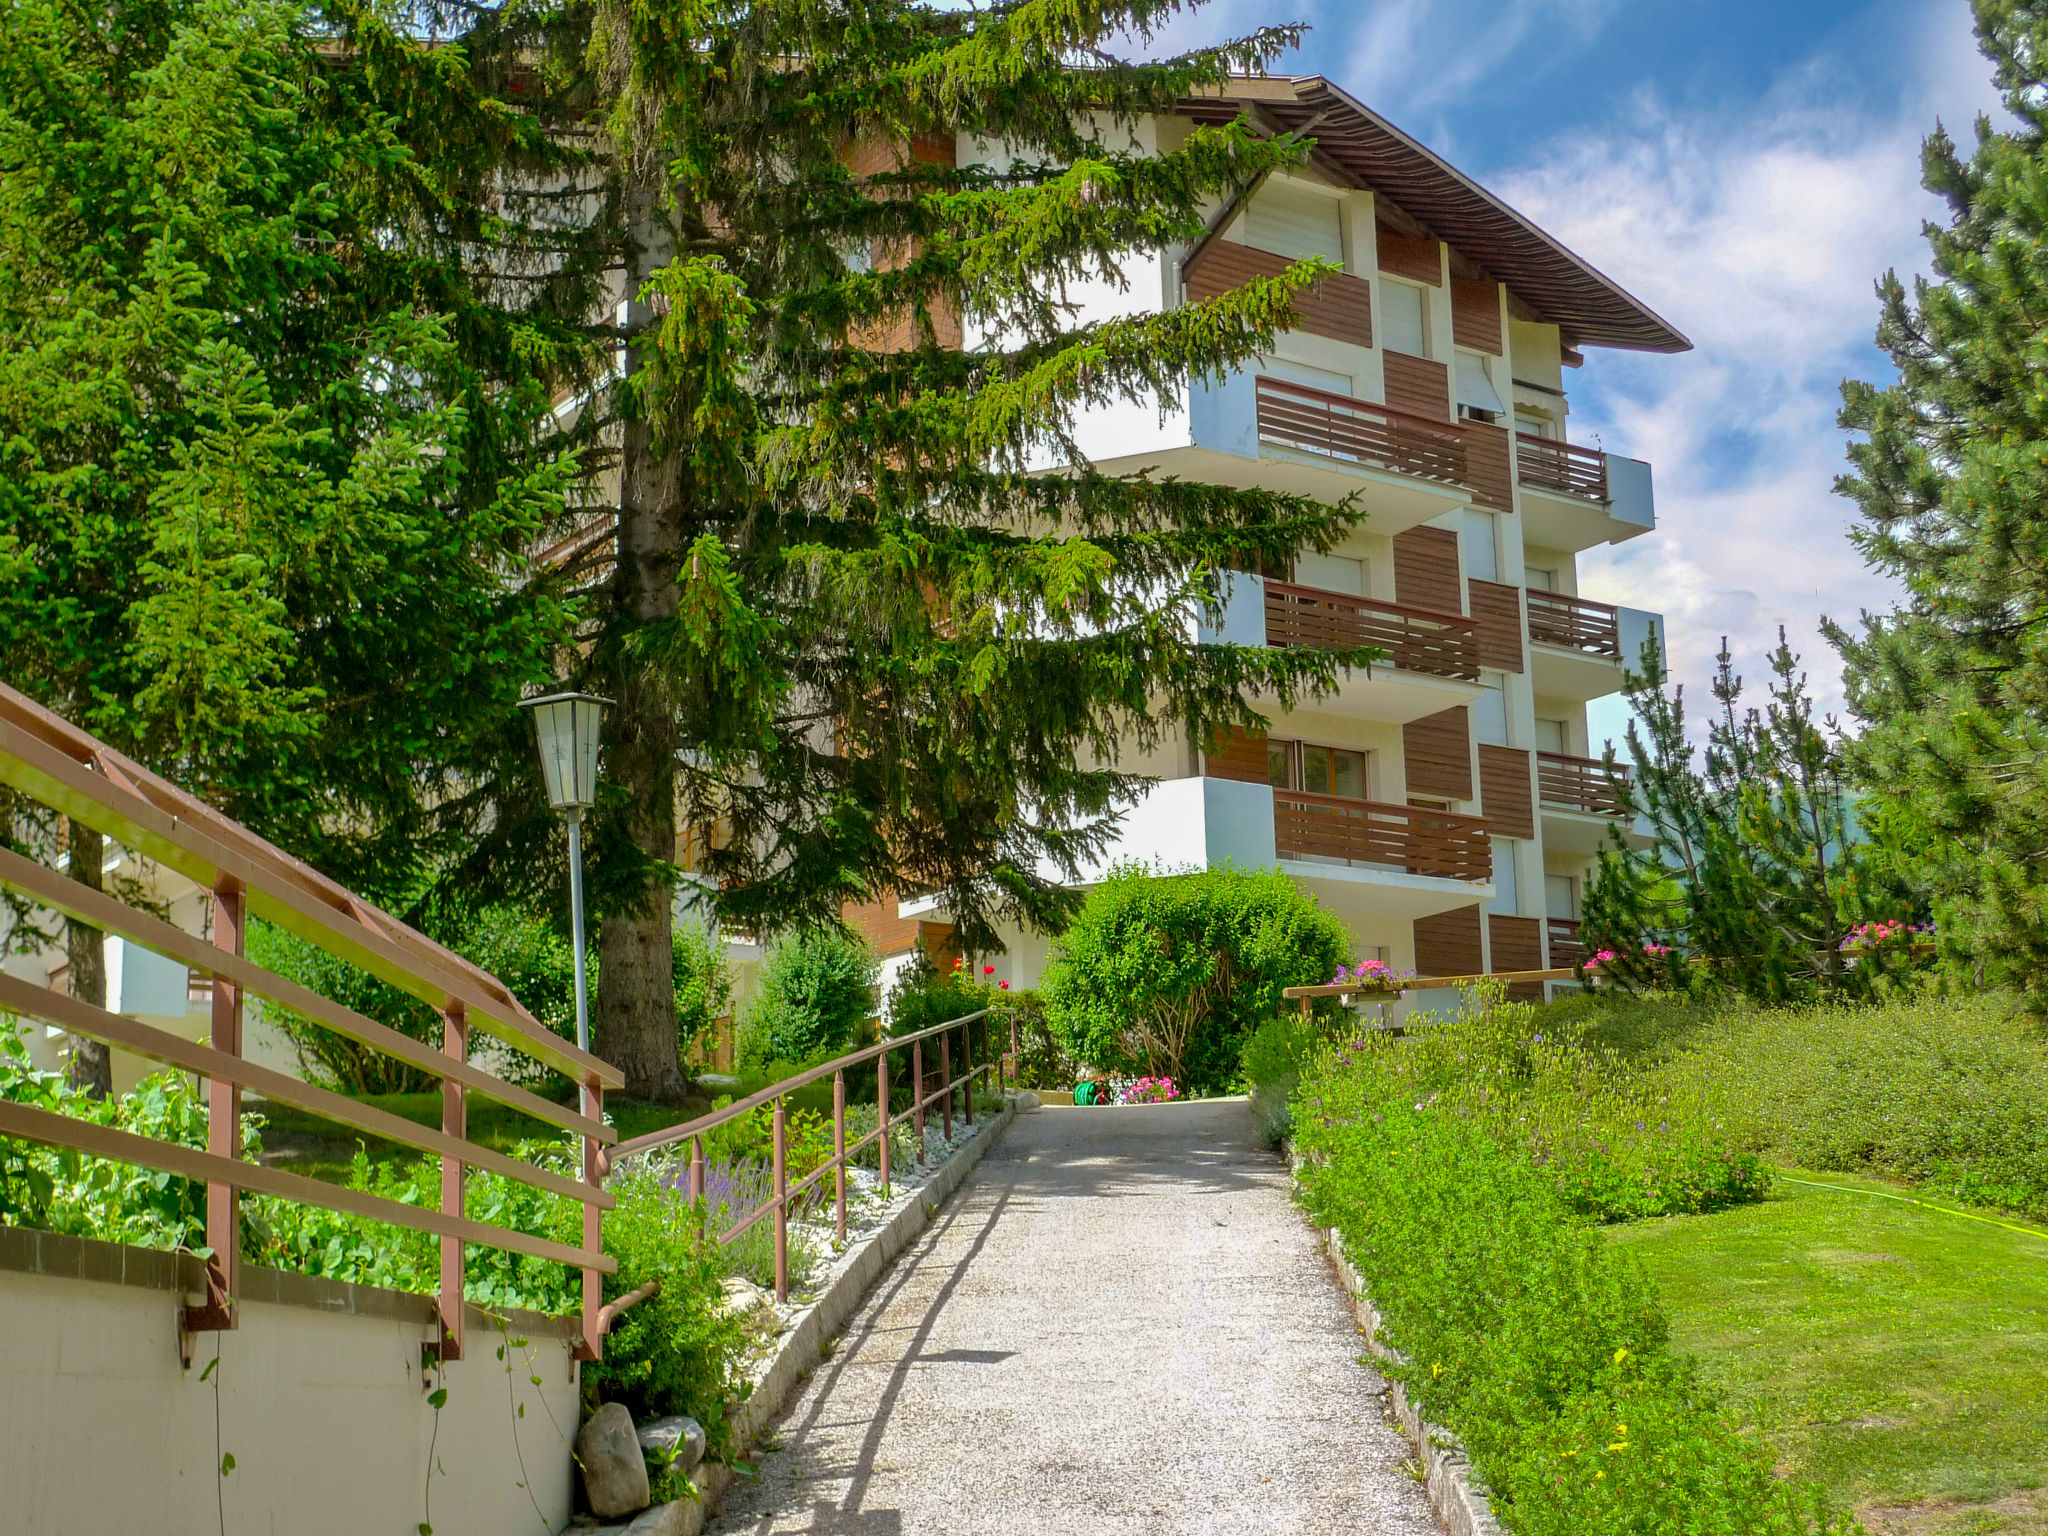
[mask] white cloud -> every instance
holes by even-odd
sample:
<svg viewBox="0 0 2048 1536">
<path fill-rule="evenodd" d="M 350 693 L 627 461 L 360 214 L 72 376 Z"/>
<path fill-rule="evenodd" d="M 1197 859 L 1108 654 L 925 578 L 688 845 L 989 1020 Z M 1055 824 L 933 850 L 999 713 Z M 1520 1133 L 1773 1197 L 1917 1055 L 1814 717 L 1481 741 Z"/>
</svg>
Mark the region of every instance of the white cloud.
<svg viewBox="0 0 2048 1536">
<path fill-rule="evenodd" d="M 1472 6 L 1436 0 L 1379 0 L 1358 13 L 1346 39 L 1348 50 L 1342 69 L 1323 68 L 1359 98 L 1398 118 L 1421 113 L 1459 100 L 1509 62 L 1527 58 L 1528 50 L 1563 51 L 1591 37 L 1620 6 L 1622 0 L 1499 0 L 1484 7 L 1484 22 L 1475 21 Z"/>
<path fill-rule="evenodd" d="M 1925 21 L 1916 77 L 1880 107 L 1846 108 L 1809 67 L 1750 115 L 1670 114 L 1648 99 L 1603 138 L 1548 145 L 1528 168 L 1493 178 L 1499 192 L 1687 332 L 1697 350 L 1677 358 L 1594 352 L 1576 385 L 1572 435 L 1654 463 L 1660 526 L 1655 534 L 1581 557 L 1582 585 L 1587 594 L 1665 612 L 1674 673 L 1700 695 L 1723 633 L 1756 696 L 1781 622 L 1828 707 L 1839 701 L 1839 665 L 1816 631 L 1822 612 L 1845 619 L 1894 599 L 1846 540 L 1853 509 L 1831 491 L 1846 441 L 1834 422 L 1842 376 L 1876 376 L 1883 364 L 1868 342 L 1877 316 L 1871 283 L 1885 268 L 1916 269 L 1926 254 L 1918 226 L 1938 208 L 1918 184 L 1920 140 L 1939 114 L 1956 124 L 1994 101 L 1961 6 L 1943 6 Z M 1595 728 L 1619 731 L 1620 708 L 1605 707 Z"/>
</svg>

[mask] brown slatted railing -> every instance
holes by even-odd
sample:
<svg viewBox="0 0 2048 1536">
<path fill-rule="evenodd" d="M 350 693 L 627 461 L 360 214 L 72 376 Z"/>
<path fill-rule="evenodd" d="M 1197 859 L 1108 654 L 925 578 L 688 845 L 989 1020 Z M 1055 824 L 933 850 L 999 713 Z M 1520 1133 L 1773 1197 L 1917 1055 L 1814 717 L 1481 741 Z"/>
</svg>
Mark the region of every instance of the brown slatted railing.
<svg viewBox="0 0 2048 1536">
<path fill-rule="evenodd" d="M 1291 790 L 1274 791 L 1276 850 L 1283 857 L 1339 858 L 1348 864 L 1386 867 L 1411 874 L 1484 883 L 1491 875 L 1491 846 L 1484 818 Z"/>
<path fill-rule="evenodd" d="M 1465 444 L 1457 429 L 1448 422 L 1438 423 L 1368 401 L 1260 375 L 1257 380 L 1257 422 L 1260 442 L 1372 465 L 1428 479 L 1461 485 L 1467 482 L 1468 464 Z"/>
<path fill-rule="evenodd" d="M 1622 660 L 1617 607 L 1611 604 L 1532 588 L 1526 592 L 1529 632 L 1532 643 L 1556 646 L 1618 661 Z"/>
<path fill-rule="evenodd" d="M 1547 921 L 1550 965 L 1556 968 L 1574 967 L 1584 963 L 1589 957 L 1589 951 L 1579 937 L 1580 925 L 1578 920 L 1550 917 Z"/>
<path fill-rule="evenodd" d="M 1515 435 L 1518 476 L 1523 485 L 1604 503 L 1609 499 L 1605 453 L 1600 450 L 1519 432 Z"/>
<path fill-rule="evenodd" d="M 1604 761 L 1546 752 L 1536 753 L 1538 797 L 1544 807 L 1595 815 L 1615 817 L 1625 814 L 1624 794 L 1628 779 L 1628 769 L 1617 764 L 1611 771 Z"/>
<path fill-rule="evenodd" d="M 1386 650 L 1393 668 L 1476 682 L 1481 674 L 1475 621 L 1462 616 L 1292 584 L 1269 581 L 1265 585 L 1267 644 L 1275 646 L 1306 646 L 1327 649 L 1374 647 Z"/>
</svg>

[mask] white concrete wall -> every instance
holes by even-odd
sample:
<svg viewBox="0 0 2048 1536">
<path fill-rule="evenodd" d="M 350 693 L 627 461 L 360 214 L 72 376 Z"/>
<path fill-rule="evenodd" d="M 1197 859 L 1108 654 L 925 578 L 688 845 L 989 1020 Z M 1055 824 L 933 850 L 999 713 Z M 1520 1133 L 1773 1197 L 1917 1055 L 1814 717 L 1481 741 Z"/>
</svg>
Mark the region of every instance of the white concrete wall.
<svg viewBox="0 0 2048 1536">
<path fill-rule="evenodd" d="M 224 1530 L 231 1536 L 391 1536 L 417 1531 L 425 1520 L 430 1466 L 434 1536 L 539 1536 L 547 1524 L 562 1530 L 571 1510 L 571 1444 L 577 1425 L 576 1371 L 563 1341 L 537 1338 L 501 1363 L 496 1332 L 471 1329 L 468 1359 L 446 1369 L 448 1396 L 438 1424 L 421 1381 L 421 1347 L 429 1329 L 416 1323 L 244 1301 L 239 1331 L 198 1336 L 194 1367 L 180 1367 L 175 1292 L 5 1270 L 0 1284 L 0 1530 L 34 1536 L 105 1536 L 146 1532 L 190 1536 Z M 223 1452 L 236 1458 L 231 1475 L 217 1476 Z M 221 1361 L 211 1379 L 200 1379 L 217 1352 Z"/>
</svg>

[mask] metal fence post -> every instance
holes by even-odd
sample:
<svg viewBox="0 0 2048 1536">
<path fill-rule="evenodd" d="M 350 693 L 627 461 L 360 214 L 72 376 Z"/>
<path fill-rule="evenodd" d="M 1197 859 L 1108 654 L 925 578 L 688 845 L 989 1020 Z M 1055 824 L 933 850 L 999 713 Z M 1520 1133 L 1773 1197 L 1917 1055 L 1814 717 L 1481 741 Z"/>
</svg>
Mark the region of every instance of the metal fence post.
<svg viewBox="0 0 2048 1536">
<path fill-rule="evenodd" d="M 586 1266 L 583 1271 L 582 1326 L 583 1335 L 578 1358 L 595 1361 L 601 1358 L 603 1343 L 600 1320 L 603 1304 L 602 1272 Z M 587 1186 L 601 1187 L 608 1165 L 602 1144 L 593 1136 L 585 1133 L 583 1180 Z M 601 1252 L 603 1212 L 597 1205 L 585 1203 L 583 1210 L 583 1248 L 590 1253 Z M 586 1080 L 581 1086 L 580 1096 L 583 1114 L 589 1119 L 601 1122 L 603 1118 L 603 1089 L 601 1083 Z"/>
<path fill-rule="evenodd" d="M 837 1239 L 843 1243 L 846 1238 L 846 1085 L 845 1072 L 843 1068 L 835 1073 L 834 1084 L 835 1223 Z"/>
<path fill-rule="evenodd" d="M 941 1063 L 941 1073 L 944 1092 L 943 1107 L 943 1134 L 949 1144 L 952 1139 L 953 1080 L 950 1068 L 950 1029 L 940 1033 Z"/>
<path fill-rule="evenodd" d="M 926 1082 L 922 1052 L 922 1040 L 912 1045 L 912 1076 L 915 1086 L 913 1092 L 913 1128 L 918 1148 L 917 1158 L 922 1161 L 924 1154 L 924 1104 L 926 1093 Z"/>
<path fill-rule="evenodd" d="M 439 1323 L 440 1329 L 439 1358 L 443 1363 L 462 1359 L 465 1292 L 465 1248 L 461 1238 L 445 1234 L 440 1237 Z M 453 1062 L 467 1061 L 468 1033 L 465 1005 L 451 998 L 443 1011 L 443 1054 Z M 466 1088 L 453 1078 L 443 1078 L 442 1130 L 456 1140 L 466 1140 Z M 444 1214 L 462 1216 L 464 1208 L 465 1165 L 461 1159 L 443 1154 L 440 1207 Z"/>
<path fill-rule="evenodd" d="M 706 1169 L 703 1141 L 701 1136 L 692 1137 L 692 1147 L 688 1173 L 690 1198 L 694 1201 L 701 1200 L 705 1195 Z"/>
<path fill-rule="evenodd" d="M 965 1123 L 970 1129 L 973 1124 L 973 1099 L 975 1084 L 975 1072 L 972 1036 L 974 1023 L 970 1021 L 962 1026 L 964 1099 Z"/>
<path fill-rule="evenodd" d="M 774 1101 L 773 1124 L 773 1173 L 775 1202 L 774 1232 L 775 1290 L 778 1302 L 786 1302 L 788 1298 L 788 1256 L 787 1251 L 788 1195 L 785 1099 L 779 1097 Z"/>
<path fill-rule="evenodd" d="M 889 1189 L 891 1169 L 889 1126 L 888 1055 L 886 1048 L 877 1056 L 878 1080 L 878 1152 L 879 1184 L 884 1193 Z"/>
</svg>

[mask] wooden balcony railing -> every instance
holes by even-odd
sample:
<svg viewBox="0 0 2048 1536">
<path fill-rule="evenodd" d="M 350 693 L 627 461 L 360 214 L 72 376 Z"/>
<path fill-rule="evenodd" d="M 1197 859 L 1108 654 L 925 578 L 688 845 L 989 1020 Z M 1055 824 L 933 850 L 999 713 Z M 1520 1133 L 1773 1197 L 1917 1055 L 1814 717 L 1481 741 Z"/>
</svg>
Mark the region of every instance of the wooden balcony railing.
<svg viewBox="0 0 2048 1536">
<path fill-rule="evenodd" d="M 1591 600 L 1532 588 L 1526 592 L 1529 632 L 1531 643 L 1555 646 L 1617 661 L 1622 660 L 1617 606 Z"/>
<path fill-rule="evenodd" d="M 1519 432 L 1515 435 L 1518 476 L 1523 485 L 1602 503 L 1609 501 L 1609 494 L 1605 454 L 1599 450 Z"/>
<path fill-rule="evenodd" d="M 1578 920 L 1550 917 L 1547 921 L 1550 966 L 1554 968 L 1565 968 L 1577 966 L 1589 958 L 1589 951 L 1579 936 L 1580 925 Z"/>
<path fill-rule="evenodd" d="M 1476 682 L 1481 672 L 1475 621 L 1462 616 L 1292 584 L 1269 581 L 1265 585 L 1266 632 L 1268 645 L 1341 649 L 1371 646 L 1386 650 L 1393 668 Z"/>
<path fill-rule="evenodd" d="M 1281 856 L 1341 859 L 1348 864 L 1381 866 L 1410 874 L 1484 883 L 1491 875 L 1491 846 L 1484 818 L 1291 790 L 1274 791 L 1276 850 Z"/>
<path fill-rule="evenodd" d="M 1257 430 L 1261 442 L 1376 466 L 1419 477 L 1459 485 L 1467 484 L 1469 471 L 1466 445 L 1457 428 L 1375 403 L 1262 375 L 1256 381 Z"/>
<path fill-rule="evenodd" d="M 1625 814 L 1624 792 L 1628 779 L 1627 768 L 1617 765 L 1610 771 L 1604 761 L 1539 751 L 1536 755 L 1538 799 L 1544 807 L 1615 818 Z"/>
</svg>

